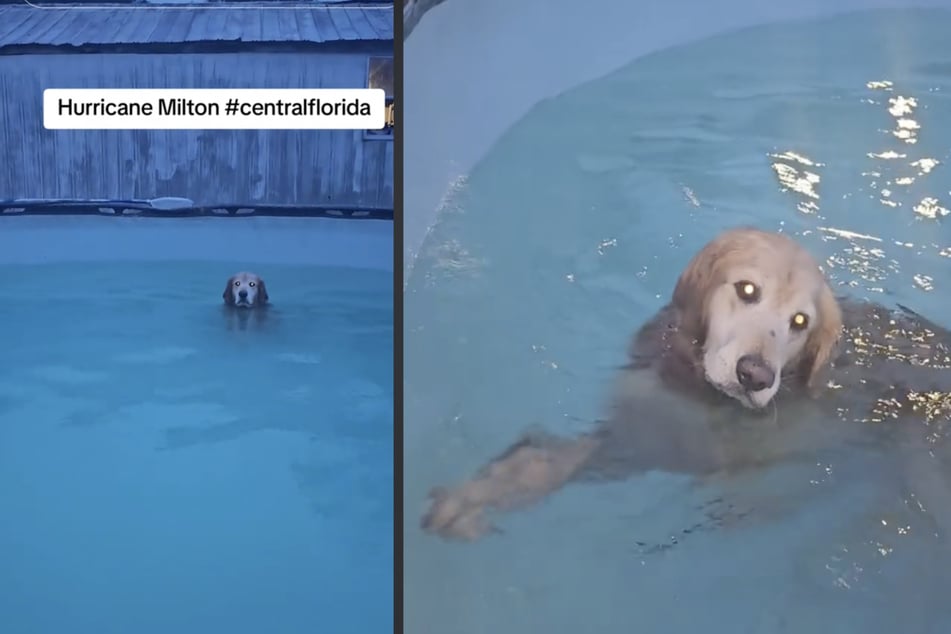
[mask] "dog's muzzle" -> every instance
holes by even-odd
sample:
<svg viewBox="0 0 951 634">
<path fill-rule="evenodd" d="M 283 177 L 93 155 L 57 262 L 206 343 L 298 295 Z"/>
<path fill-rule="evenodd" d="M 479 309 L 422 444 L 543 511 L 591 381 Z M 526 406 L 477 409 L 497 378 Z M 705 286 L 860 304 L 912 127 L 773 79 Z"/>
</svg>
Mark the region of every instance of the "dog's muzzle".
<svg viewBox="0 0 951 634">
<path fill-rule="evenodd" d="M 772 386 L 776 376 L 775 370 L 758 354 L 743 355 L 737 362 L 736 367 L 736 372 L 737 378 L 741 386 L 748 392 L 758 392 Z"/>
<path fill-rule="evenodd" d="M 252 307 L 252 302 L 248 298 L 248 293 L 244 290 L 240 290 L 235 299 L 235 305 L 245 307 Z"/>
</svg>

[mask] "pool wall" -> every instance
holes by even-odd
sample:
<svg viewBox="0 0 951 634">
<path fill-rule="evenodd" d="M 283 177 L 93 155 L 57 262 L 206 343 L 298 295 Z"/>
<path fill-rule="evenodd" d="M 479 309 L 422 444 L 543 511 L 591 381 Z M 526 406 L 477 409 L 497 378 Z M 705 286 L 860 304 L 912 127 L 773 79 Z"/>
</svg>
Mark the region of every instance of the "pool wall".
<svg viewBox="0 0 951 634">
<path fill-rule="evenodd" d="M 59 215 L 0 217 L 0 264 L 34 264 L 58 262 L 195 260 L 220 261 L 246 260 L 258 264 L 336 266 L 393 271 L 393 222 L 388 220 L 266 217 L 221 218 L 209 217 L 185 218 L 138 218 Z"/>
<path fill-rule="evenodd" d="M 404 47 L 404 285 L 409 278 L 416 256 L 449 193 L 511 125 L 527 113 L 537 102 L 610 72 L 643 55 L 735 29 L 786 20 L 817 18 L 861 9 L 951 7 L 951 0 L 804 0 L 793 3 L 767 3 L 760 0 L 676 0 L 637 2 L 626 0 L 594 0 L 585 3 L 545 0 L 448 0 L 432 8 L 415 26 Z"/>
</svg>

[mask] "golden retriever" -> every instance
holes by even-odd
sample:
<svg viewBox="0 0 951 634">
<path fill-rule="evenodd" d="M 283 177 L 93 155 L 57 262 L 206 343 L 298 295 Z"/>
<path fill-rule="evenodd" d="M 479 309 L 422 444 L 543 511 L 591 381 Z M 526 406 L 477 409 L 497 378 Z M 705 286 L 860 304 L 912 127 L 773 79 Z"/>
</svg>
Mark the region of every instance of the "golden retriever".
<svg viewBox="0 0 951 634">
<path fill-rule="evenodd" d="M 228 330 L 235 331 L 247 331 L 250 327 L 257 331 L 267 322 L 270 304 L 270 300 L 264 280 L 257 274 L 249 272 L 240 272 L 231 276 L 226 283 L 223 293 L 224 304 L 223 308 Z"/>
<path fill-rule="evenodd" d="M 891 434 L 897 426 L 854 424 L 889 419 L 918 419 L 932 432 L 951 420 L 951 332 L 898 305 L 894 311 L 876 303 L 836 298 L 815 260 L 797 242 L 782 234 L 743 228 L 726 231 L 702 248 L 681 274 L 669 303 L 635 334 L 607 416 L 593 431 L 572 439 L 530 433 L 484 467 L 474 478 L 452 489 L 438 488 L 431 493 L 432 504 L 421 522 L 424 529 L 447 538 L 476 539 L 494 529 L 484 516 L 487 509 L 504 510 L 525 506 L 574 481 L 624 477 L 654 469 L 704 476 L 756 467 L 858 437 L 854 434 Z"/>
<path fill-rule="evenodd" d="M 269 299 L 265 283 L 263 279 L 255 273 L 247 272 L 239 272 L 229 278 L 224 289 L 223 298 L 226 306 L 234 308 L 248 309 L 262 307 L 268 303 Z"/>
</svg>

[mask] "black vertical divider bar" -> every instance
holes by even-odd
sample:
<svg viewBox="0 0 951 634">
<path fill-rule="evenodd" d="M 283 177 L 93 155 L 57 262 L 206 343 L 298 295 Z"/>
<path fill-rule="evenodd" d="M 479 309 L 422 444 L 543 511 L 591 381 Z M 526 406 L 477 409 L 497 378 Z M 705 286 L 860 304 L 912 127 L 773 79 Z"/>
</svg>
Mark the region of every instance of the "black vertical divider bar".
<svg viewBox="0 0 951 634">
<path fill-rule="evenodd" d="M 403 632 L 403 228 L 404 216 L 403 193 L 403 147 L 404 137 L 403 114 L 407 103 L 403 89 L 403 62 L 404 24 L 403 1 L 397 0 L 394 4 L 394 81 L 395 105 L 393 175 L 394 208 L 393 223 L 394 244 L 393 289 L 394 305 L 393 320 L 394 400 L 393 434 L 394 448 L 394 488 L 393 511 L 394 541 L 393 555 L 394 573 L 394 633 L 399 634 Z"/>
</svg>

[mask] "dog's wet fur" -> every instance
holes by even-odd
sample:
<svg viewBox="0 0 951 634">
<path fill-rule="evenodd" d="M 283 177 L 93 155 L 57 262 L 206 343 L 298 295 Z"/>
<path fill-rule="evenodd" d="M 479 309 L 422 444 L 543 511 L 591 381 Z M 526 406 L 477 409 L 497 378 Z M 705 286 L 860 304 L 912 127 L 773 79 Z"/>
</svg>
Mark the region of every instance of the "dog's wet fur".
<svg viewBox="0 0 951 634">
<path fill-rule="evenodd" d="M 669 303 L 635 333 L 606 417 L 590 432 L 571 439 L 540 433 L 526 435 L 466 482 L 454 488 L 434 488 L 432 504 L 422 521 L 423 529 L 447 538 L 475 540 L 494 530 L 485 516 L 486 510 L 508 510 L 531 504 L 571 482 L 622 478 L 652 470 L 684 473 L 701 478 L 753 469 L 834 446 L 888 436 L 889 441 L 925 446 L 941 434 L 951 418 L 951 332 L 899 304 L 893 310 L 877 303 L 835 296 L 815 260 L 787 235 L 740 227 L 723 233 L 701 249 L 681 274 Z M 893 439 L 903 427 L 913 431 Z M 920 425 L 898 424 L 916 420 Z"/>
</svg>

